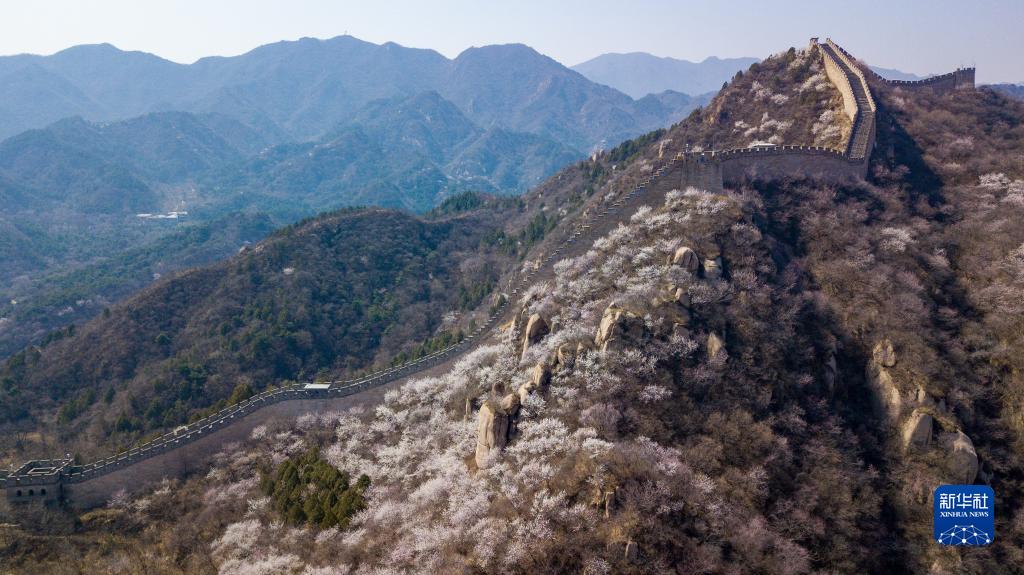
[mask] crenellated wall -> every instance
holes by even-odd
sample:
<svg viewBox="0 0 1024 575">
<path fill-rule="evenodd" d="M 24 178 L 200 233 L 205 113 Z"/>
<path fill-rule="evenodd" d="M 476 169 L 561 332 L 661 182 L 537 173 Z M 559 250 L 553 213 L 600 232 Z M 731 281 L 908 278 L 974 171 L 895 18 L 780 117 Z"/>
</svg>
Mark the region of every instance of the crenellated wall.
<svg viewBox="0 0 1024 575">
<path fill-rule="evenodd" d="M 174 479 L 205 470 L 214 456 L 230 443 L 244 441 L 250 437 L 254 429 L 276 419 L 294 419 L 304 415 L 329 413 L 342 411 L 358 403 L 365 402 L 368 398 L 358 395 L 343 397 L 284 401 L 241 415 L 234 421 L 196 440 L 186 442 L 148 458 L 134 462 L 129 462 L 94 477 L 78 481 L 68 477 L 62 483 L 63 496 L 77 507 L 83 509 L 104 505 L 120 490 L 131 491 L 160 483 L 165 479 Z"/>
<path fill-rule="evenodd" d="M 803 147 L 794 146 L 763 150 L 753 150 L 749 153 L 727 153 L 721 158 L 723 179 L 726 185 L 736 185 L 745 180 L 780 180 L 798 178 L 808 178 L 839 182 L 849 182 L 862 179 L 866 176 L 867 161 L 854 160 L 843 154 L 827 148 Z"/>
<path fill-rule="evenodd" d="M 873 72 L 870 73 L 879 80 L 891 86 L 906 90 L 929 89 L 944 94 L 962 90 L 973 90 L 975 86 L 975 68 L 962 68 L 949 73 L 920 80 L 909 81 L 903 80 L 888 80 Z"/>
<path fill-rule="evenodd" d="M 862 70 L 866 70 L 869 75 L 878 81 L 894 87 L 908 90 L 929 89 L 939 93 L 949 93 L 959 90 L 975 90 L 975 75 L 976 71 L 975 67 L 959 68 L 952 72 L 920 80 L 890 80 L 883 77 L 866 66 L 856 66 Z M 836 44 L 835 48 L 848 58 L 854 60 L 852 56 Z"/>
</svg>

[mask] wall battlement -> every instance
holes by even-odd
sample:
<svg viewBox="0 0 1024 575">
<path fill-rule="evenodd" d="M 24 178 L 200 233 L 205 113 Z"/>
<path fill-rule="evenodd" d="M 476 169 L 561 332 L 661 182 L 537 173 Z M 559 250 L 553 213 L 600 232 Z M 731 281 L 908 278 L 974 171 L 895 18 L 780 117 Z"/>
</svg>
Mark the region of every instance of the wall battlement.
<svg viewBox="0 0 1024 575">
<path fill-rule="evenodd" d="M 952 72 L 919 80 L 891 80 L 885 78 L 866 65 L 859 65 L 858 67 L 876 80 L 890 86 L 908 90 L 929 89 L 941 93 L 947 93 L 959 90 L 975 90 L 975 79 L 976 67 L 959 68 Z M 850 60 L 854 60 L 852 56 L 838 45 L 834 47 L 840 51 Z"/>
<path fill-rule="evenodd" d="M 227 442 L 245 440 L 255 427 L 275 417 L 291 417 L 346 408 L 361 394 L 459 360 L 463 354 L 488 338 L 492 330 L 515 316 L 516 307 L 511 303 L 533 282 L 553 277 L 554 262 L 586 252 L 596 239 L 608 233 L 644 203 L 662 201 L 669 190 L 691 186 L 716 192 L 750 179 L 818 178 L 831 181 L 861 180 L 866 174 L 875 134 L 875 101 L 861 68 L 851 56 L 830 40 L 818 45 L 829 77 L 843 96 L 844 111 L 855 125 L 844 151 L 817 146 L 764 146 L 677 154 L 617 200 L 593 213 L 585 213 L 574 226 L 561 232 L 563 236 L 554 249 L 529 266 L 513 274 L 507 285 L 508 294 L 482 325 L 460 342 L 420 359 L 354 379 L 291 385 L 272 389 L 119 454 L 79 466 L 68 459 L 31 461 L 12 471 L 0 471 L 0 484 L 11 502 L 61 499 L 81 508 L 105 504 L 118 490 L 138 490 L 168 477 L 179 477 L 202 468 Z M 969 73 L 973 87 L 973 68 Z"/>
</svg>

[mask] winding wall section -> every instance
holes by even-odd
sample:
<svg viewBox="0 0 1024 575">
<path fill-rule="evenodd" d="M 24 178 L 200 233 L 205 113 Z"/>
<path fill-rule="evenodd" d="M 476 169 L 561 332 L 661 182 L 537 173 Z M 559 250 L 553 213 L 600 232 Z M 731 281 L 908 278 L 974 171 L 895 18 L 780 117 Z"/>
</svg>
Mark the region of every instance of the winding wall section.
<svg viewBox="0 0 1024 575">
<path fill-rule="evenodd" d="M 829 40 L 819 46 L 829 76 L 843 95 L 844 109 L 854 126 L 845 151 L 811 146 L 773 146 L 714 151 L 680 153 L 656 169 L 636 187 L 613 202 L 585 215 L 549 244 L 556 247 L 528 264 L 508 284 L 510 295 L 475 331 L 458 343 L 420 359 L 356 379 L 328 382 L 324 385 L 294 384 L 266 391 L 187 426 L 119 454 L 83 465 L 74 465 L 68 460 L 32 461 L 11 472 L 0 472 L 0 481 L 10 501 L 63 498 L 78 507 L 91 507 L 105 503 L 118 490 L 131 491 L 151 485 L 167 477 L 178 477 L 203 468 L 226 443 L 245 440 L 256 427 L 272 419 L 335 411 L 363 402 L 372 402 L 385 387 L 414 375 L 446 369 L 469 350 L 489 337 L 494 327 L 513 318 L 520 294 L 532 283 L 553 278 L 555 261 L 584 253 L 596 239 L 607 234 L 643 204 L 659 204 L 669 190 L 691 186 L 717 191 L 747 179 L 775 179 L 791 177 L 814 177 L 840 181 L 864 177 L 874 141 L 875 103 L 861 69 L 847 53 Z"/>
<path fill-rule="evenodd" d="M 875 80 L 886 85 L 912 91 L 923 89 L 929 89 L 939 93 L 947 93 L 959 90 L 975 90 L 975 79 L 976 67 L 959 68 L 952 72 L 919 80 L 889 80 L 875 72 L 870 67 L 857 65 L 858 69 L 864 71 Z M 851 62 L 855 61 L 851 54 L 834 44 L 829 38 L 828 42 Z"/>
</svg>

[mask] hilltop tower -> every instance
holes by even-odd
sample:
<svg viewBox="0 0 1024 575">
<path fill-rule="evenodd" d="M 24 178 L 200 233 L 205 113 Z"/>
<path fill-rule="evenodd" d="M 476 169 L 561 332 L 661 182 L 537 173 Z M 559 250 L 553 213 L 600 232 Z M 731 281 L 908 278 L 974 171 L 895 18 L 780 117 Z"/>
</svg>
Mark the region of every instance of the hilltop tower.
<svg viewBox="0 0 1024 575">
<path fill-rule="evenodd" d="M 960 68 L 953 72 L 954 76 L 954 89 L 961 90 L 971 90 L 975 89 L 975 68 L 971 67 L 969 68 Z"/>
</svg>

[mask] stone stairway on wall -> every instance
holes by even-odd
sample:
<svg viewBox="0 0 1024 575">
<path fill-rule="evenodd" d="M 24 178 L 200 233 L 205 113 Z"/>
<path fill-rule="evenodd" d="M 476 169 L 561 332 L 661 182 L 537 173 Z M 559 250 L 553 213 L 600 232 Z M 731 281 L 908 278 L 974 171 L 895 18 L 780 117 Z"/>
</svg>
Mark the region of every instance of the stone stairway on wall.
<svg viewBox="0 0 1024 575">
<path fill-rule="evenodd" d="M 825 43 L 819 45 L 820 49 L 827 53 L 840 67 L 848 82 L 856 103 L 857 112 L 847 149 L 847 155 L 853 159 L 862 159 L 866 161 L 869 157 L 874 143 L 876 107 L 868 85 L 860 69 L 848 54 L 828 39 Z"/>
</svg>

